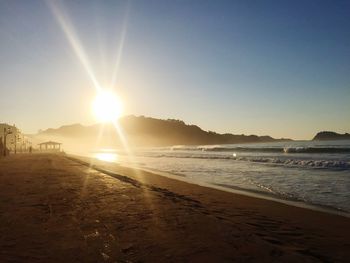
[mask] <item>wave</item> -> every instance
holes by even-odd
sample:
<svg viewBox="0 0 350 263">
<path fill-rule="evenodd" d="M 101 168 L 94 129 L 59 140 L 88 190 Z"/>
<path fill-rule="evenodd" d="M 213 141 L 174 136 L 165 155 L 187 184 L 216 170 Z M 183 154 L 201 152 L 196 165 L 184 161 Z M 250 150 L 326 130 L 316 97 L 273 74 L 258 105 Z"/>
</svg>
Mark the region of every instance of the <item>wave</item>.
<svg viewBox="0 0 350 263">
<path fill-rule="evenodd" d="M 350 153 L 350 148 L 342 147 L 286 147 L 282 150 L 286 153 Z"/>
<path fill-rule="evenodd" d="M 219 160 L 227 160 L 244 162 L 261 163 L 282 166 L 290 167 L 313 168 L 329 169 L 342 170 L 350 170 L 350 161 L 347 159 L 342 160 L 326 159 L 308 159 L 294 158 L 272 157 L 266 157 L 244 156 L 239 156 L 239 157 L 234 154 L 230 155 L 224 155 L 216 154 L 218 155 L 198 154 L 180 154 L 163 153 L 159 154 L 155 154 L 147 155 L 144 157 L 161 158 L 167 158 L 190 159 L 196 159 Z"/>
<path fill-rule="evenodd" d="M 250 157 L 240 157 L 238 158 L 232 158 L 235 160 L 240 161 L 244 161 L 260 163 L 267 163 L 287 166 L 291 167 L 295 166 L 300 167 L 321 168 L 328 169 L 337 169 L 346 170 L 350 169 L 350 164 L 348 161 L 338 160 L 321 160 L 299 159 L 290 159 L 272 158 L 268 158 L 258 157 L 254 158 Z"/>
<path fill-rule="evenodd" d="M 338 154 L 350 153 L 350 147 L 233 147 L 213 146 L 211 147 L 207 146 L 187 147 L 183 147 L 177 146 L 179 147 L 172 147 L 171 150 L 176 151 L 199 151 L 222 152 L 251 152 L 274 153 L 294 153 L 327 153 L 331 154 L 331 153 L 335 154 L 340 153 Z"/>
</svg>

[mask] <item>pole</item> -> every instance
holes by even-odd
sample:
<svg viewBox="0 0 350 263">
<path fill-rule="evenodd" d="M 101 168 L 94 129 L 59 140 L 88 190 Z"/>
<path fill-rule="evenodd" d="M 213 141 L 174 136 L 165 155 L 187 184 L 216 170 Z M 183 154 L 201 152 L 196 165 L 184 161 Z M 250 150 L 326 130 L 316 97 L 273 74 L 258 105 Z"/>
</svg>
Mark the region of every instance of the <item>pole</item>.
<svg viewBox="0 0 350 263">
<path fill-rule="evenodd" d="M 17 141 L 20 141 L 21 140 L 19 136 L 17 135 L 17 131 L 14 137 L 15 147 L 15 155 L 17 152 Z"/>
<path fill-rule="evenodd" d="M 7 138 L 6 128 L 4 128 L 4 143 L 3 156 L 6 156 L 6 136 Z"/>
<path fill-rule="evenodd" d="M 5 156 L 6 142 L 6 133 L 5 135 L 6 128 L 4 128 L 4 134 L 3 132 L 4 136 L 4 146 L 3 150 L 2 155 Z"/>
</svg>

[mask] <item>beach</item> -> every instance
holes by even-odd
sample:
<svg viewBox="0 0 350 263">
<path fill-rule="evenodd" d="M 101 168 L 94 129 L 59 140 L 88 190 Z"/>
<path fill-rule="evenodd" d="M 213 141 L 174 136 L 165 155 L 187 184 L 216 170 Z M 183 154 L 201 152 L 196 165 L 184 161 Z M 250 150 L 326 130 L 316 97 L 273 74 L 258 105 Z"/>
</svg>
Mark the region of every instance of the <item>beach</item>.
<svg viewBox="0 0 350 263">
<path fill-rule="evenodd" d="M 180 181 L 149 172 L 95 160 L 91 164 L 91 159 L 59 154 L 20 154 L 0 159 L 0 262 L 200 262 L 347 262 L 350 255 L 350 218 L 293 206 L 269 200 L 236 194 Z"/>
</svg>

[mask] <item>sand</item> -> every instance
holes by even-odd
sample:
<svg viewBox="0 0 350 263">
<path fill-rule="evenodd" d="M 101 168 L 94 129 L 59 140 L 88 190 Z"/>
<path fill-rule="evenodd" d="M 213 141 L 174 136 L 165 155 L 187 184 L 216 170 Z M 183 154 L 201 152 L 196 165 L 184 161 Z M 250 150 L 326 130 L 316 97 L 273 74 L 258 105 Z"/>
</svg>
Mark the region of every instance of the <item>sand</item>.
<svg viewBox="0 0 350 263">
<path fill-rule="evenodd" d="M 195 185 L 171 179 L 151 173 L 101 162 L 96 162 L 94 168 L 70 156 L 42 154 L 23 154 L 0 159 L 0 262 L 7 262 L 348 262 L 350 255 L 350 218 L 291 206 L 271 201 L 222 191 Z"/>
</svg>

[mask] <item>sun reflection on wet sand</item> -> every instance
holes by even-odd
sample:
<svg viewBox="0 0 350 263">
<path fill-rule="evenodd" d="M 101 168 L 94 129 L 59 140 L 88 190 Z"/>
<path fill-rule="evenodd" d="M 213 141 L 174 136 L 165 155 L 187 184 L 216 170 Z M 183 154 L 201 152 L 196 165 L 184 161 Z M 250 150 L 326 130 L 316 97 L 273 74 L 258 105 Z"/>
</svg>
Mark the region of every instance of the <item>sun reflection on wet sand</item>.
<svg viewBox="0 0 350 263">
<path fill-rule="evenodd" d="M 118 155 L 115 153 L 109 153 L 103 152 L 105 153 L 97 153 L 95 154 L 95 158 L 102 161 L 110 162 L 114 162 L 118 161 Z"/>
</svg>

